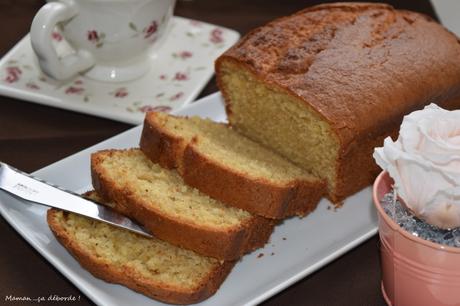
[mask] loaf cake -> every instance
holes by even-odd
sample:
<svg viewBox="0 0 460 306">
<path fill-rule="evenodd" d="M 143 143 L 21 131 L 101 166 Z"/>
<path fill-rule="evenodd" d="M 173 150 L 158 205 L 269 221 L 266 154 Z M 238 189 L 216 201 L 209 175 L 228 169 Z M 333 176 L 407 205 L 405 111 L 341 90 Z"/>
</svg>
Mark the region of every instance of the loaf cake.
<svg viewBox="0 0 460 306">
<path fill-rule="evenodd" d="M 197 117 L 177 117 L 163 113 L 150 112 L 146 116 L 140 143 L 140 148 L 148 158 L 164 167 L 176 169 L 187 184 L 224 203 L 264 217 L 279 219 L 294 215 L 304 216 L 315 208 L 325 189 L 325 183 L 273 152 L 236 132 L 226 124 L 219 123 Z"/>
<path fill-rule="evenodd" d="M 372 158 L 373 147 L 381 146 L 385 137 L 396 134 L 403 116 L 432 102 L 449 109 L 460 107 L 460 41 L 456 36 L 428 17 L 418 13 L 399 10 L 385 4 L 332 3 L 311 7 L 290 16 L 278 19 L 250 32 L 216 61 L 217 82 L 225 100 L 229 122 L 236 130 L 274 150 L 328 183 L 328 196 L 333 202 L 338 202 L 371 183 L 379 170 Z"/>
<path fill-rule="evenodd" d="M 236 262 L 228 262 L 200 255 L 194 252 L 180 248 L 155 238 L 149 239 L 128 231 L 78 215 L 54 209 L 49 209 L 47 215 L 47 220 L 50 228 L 59 241 L 77 260 L 83 267 L 97 277 L 109 282 L 121 284 L 150 297 L 164 302 L 176 304 L 186 304 L 195 303 L 205 299 L 214 294 Z M 94 193 L 90 197 L 100 201 Z"/>
<path fill-rule="evenodd" d="M 157 237 L 178 246 L 195 251 L 200 254 L 226 260 L 234 260 L 246 253 L 264 245 L 267 241 L 273 229 L 274 221 L 257 216 L 240 209 L 227 206 L 216 200 L 185 184 L 177 172 L 173 170 L 167 170 L 147 159 L 139 149 L 128 150 L 107 150 L 93 153 L 91 157 L 91 169 L 93 186 L 103 200 L 114 204 L 113 209 L 137 221 L 148 229 Z"/>
</svg>

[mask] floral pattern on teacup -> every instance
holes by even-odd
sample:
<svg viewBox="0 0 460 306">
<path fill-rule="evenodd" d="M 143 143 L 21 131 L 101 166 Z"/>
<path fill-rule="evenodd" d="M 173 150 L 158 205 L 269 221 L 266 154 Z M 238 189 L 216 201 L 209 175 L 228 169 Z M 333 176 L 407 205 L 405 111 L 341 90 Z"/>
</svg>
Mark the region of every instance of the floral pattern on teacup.
<svg viewBox="0 0 460 306">
<path fill-rule="evenodd" d="M 7 73 L 5 79 L 4 77 L 5 82 L 9 83 L 13 83 L 18 82 L 22 74 L 22 70 L 17 66 L 8 66 L 6 67 L 6 71 Z"/>
<path fill-rule="evenodd" d="M 117 98 L 123 98 L 127 96 L 128 96 L 128 92 L 126 87 L 121 87 L 116 89 L 114 90 L 116 91 L 111 92 L 112 95 Z"/>
<path fill-rule="evenodd" d="M 105 33 L 96 31 L 97 30 L 88 30 L 87 33 L 87 40 L 94 44 L 95 44 L 96 48 L 100 48 L 104 45 Z"/>
<path fill-rule="evenodd" d="M 169 112 L 173 109 L 172 108 L 168 106 L 164 106 L 162 105 L 158 106 L 144 105 L 146 106 L 142 106 L 139 110 L 144 113 L 151 111 L 162 112 Z"/>
<path fill-rule="evenodd" d="M 155 20 L 152 20 L 149 24 L 143 27 L 140 31 L 139 28 L 134 22 L 129 22 L 128 26 L 131 30 L 135 32 L 135 34 L 131 37 L 136 37 L 142 34 L 144 39 L 148 39 L 158 32 L 159 27 L 161 23 Z M 165 18 L 163 16 L 162 20 Z"/>
<path fill-rule="evenodd" d="M 143 104 L 139 101 L 135 101 L 132 105 L 127 107 L 126 110 L 129 112 L 137 112 L 146 113 L 151 111 L 162 112 L 169 112 L 173 109 L 169 106 L 165 105 L 159 105 Z"/>
<path fill-rule="evenodd" d="M 175 94 L 168 99 L 171 101 L 175 101 L 181 98 L 184 94 L 183 92 L 179 92 Z"/>
<path fill-rule="evenodd" d="M 157 32 L 158 28 L 158 23 L 156 21 L 152 21 L 148 26 L 143 29 L 144 37 L 144 39 L 148 39 L 149 38 L 154 34 Z"/>
<path fill-rule="evenodd" d="M 62 41 L 63 37 L 62 34 L 57 31 L 53 31 L 51 35 L 53 40 L 57 41 L 58 42 Z"/>
<path fill-rule="evenodd" d="M 65 94 L 72 95 L 80 95 L 84 92 L 84 88 L 72 86 L 66 87 Z"/>
<path fill-rule="evenodd" d="M 174 58 L 178 58 L 184 60 L 191 58 L 193 55 L 193 53 L 189 51 L 185 50 L 183 51 L 181 51 L 172 53 L 172 55 Z"/>
<path fill-rule="evenodd" d="M 79 76 L 70 81 L 58 82 L 45 75 L 39 70 L 28 41 L 22 44 L 18 50 L 5 58 L 0 68 L 0 83 L 24 93 L 34 92 L 61 102 L 55 106 L 67 108 L 63 104 L 68 103 L 74 105 L 84 102 L 90 113 L 93 108 L 99 114 L 112 118 L 114 113 L 119 118 L 132 122 L 141 122 L 145 111 L 153 110 L 169 112 L 183 105 L 193 97 L 197 86 L 208 80 L 208 76 L 212 68 L 214 59 L 227 47 L 237 39 L 228 30 L 197 21 L 179 18 L 173 18 L 169 35 L 174 38 L 174 42 L 166 40 L 162 47 L 161 59 L 155 60 L 155 69 L 151 69 L 145 77 L 129 83 L 101 83 Z M 152 21 L 145 25 L 137 25 L 133 23 L 128 26 L 134 35 L 151 40 L 156 38 L 161 21 Z M 105 34 L 98 29 L 90 28 L 83 32 L 85 39 L 95 46 L 101 48 L 107 43 Z M 53 43 L 59 54 L 71 52 L 70 46 L 58 28 L 51 32 Z"/>
<path fill-rule="evenodd" d="M 175 76 L 174 76 L 173 80 L 178 81 L 185 81 L 189 79 L 188 74 L 183 72 L 176 72 Z"/>
<path fill-rule="evenodd" d="M 40 89 L 40 85 L 39 87 L 35 82 L 31 81 L 30 81 L 26 83 L 26 87 L 32 90 L 38 90 Z"/>
<path fill-rule="evenodd" d="M 219 44 L 223 42 L 224 41 L 223 37 L 223 33 L 222 29 L 218 28 L 214 28 L 210 33 L 210 42 L 214 43 L 215 44 Z"/>
</svg>

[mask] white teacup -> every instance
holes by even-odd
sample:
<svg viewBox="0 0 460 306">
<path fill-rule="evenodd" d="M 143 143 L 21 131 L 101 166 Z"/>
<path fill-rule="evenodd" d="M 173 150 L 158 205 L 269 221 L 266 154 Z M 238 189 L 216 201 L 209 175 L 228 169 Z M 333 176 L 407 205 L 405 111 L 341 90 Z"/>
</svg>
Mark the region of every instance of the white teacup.
<svg viewBox="0 0 460 306">
<path fill-rule="evenodd" d="M 38 58 L 41 69 L 50 76 L 59 80 L 69 79 L 79 73 L 96 80 L 121 82 L 132 80 L 141 76 L 149 70 L 148 54 L 152 46 L 158 44 L 166 29 L 174 8 L 175 0 L 61 0 L 48 3 L 39 10 L 32 23 L 31 30 L 31 40 L 33 49 Z M 64 37 L 75 50 L 73 54 L 60 58 L 52 44 L 52 33 L 57 25 L 60 29 Z"/>
</svg>

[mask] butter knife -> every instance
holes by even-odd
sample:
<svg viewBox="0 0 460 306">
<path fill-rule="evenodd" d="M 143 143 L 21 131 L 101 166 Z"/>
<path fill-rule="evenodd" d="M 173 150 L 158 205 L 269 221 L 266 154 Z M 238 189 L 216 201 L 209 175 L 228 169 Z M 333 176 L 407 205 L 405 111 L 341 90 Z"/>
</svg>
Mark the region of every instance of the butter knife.
<svg viewBox="0 0 460 306">
<path fill-rule="evenodd" d="M 81 197 L 80 195 L 44 181 L 29 174 L 23 172 L 5 163 L 0 162 L 0 189 L 1 189 L 26 201 L 50 207 L 56 208 L 81 215 L 125 229 L 142 235 L 148 237 L 153 237 L 146 229 L 124 216 L 105 206 L 91 200 Z"/>
</svg>

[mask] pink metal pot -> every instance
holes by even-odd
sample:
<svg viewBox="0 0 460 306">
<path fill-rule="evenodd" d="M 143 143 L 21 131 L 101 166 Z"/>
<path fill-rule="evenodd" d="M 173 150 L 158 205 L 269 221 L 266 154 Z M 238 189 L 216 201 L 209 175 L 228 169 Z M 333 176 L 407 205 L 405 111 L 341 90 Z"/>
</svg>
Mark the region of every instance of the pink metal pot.
<svg viewBox="0 0 460 306">
<path fill-rule="evenodd" d="M 385 213 L 379 201 L 386 193 L 390 192 L 393 181 L 386 172 L 382 172 L 377 178 L 373 187 L 373 200 L 378 213 L 379 231 L 381 246 L 382 292 L 388 304 L 396 306 L 411 306 L 460 305 L 460 248 L 449 247 L 430 242 L 414 236 L 404 230 Z"/>
</svg>

